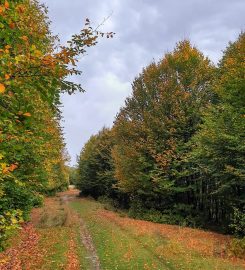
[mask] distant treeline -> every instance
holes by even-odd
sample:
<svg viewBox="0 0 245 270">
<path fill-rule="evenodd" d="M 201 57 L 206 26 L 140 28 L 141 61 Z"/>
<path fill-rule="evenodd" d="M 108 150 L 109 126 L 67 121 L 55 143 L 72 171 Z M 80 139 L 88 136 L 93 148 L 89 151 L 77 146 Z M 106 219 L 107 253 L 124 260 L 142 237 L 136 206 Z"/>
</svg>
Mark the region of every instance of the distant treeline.
<svg viewBox="0 0 245 270">
<path fill-rule="evenodd" d="M 245 73 L 245 34 L 241 33 L 239 37 L 234 43 L 230 43 L 217 67 L 188 41 L 179 42 L 171 53 L 167 53 L 158 63 L 154 62 L 145 68 L 135 79 L 132 85 L 132 94 L 126 100 L 115 120 L 112 129 L 104 128 L 96 135 L 92 136 L 82 149 L 79 160 L 77 184 L 82 194 L 96 197 L 105 196 L 112 199 L 115 206 L 129 209 L 129 214 L 134 217 L 159 222 L 199 227 L 217 228 L 240 235 L 245 234 L 245 81 L 244 77 Z"/>
</svg>

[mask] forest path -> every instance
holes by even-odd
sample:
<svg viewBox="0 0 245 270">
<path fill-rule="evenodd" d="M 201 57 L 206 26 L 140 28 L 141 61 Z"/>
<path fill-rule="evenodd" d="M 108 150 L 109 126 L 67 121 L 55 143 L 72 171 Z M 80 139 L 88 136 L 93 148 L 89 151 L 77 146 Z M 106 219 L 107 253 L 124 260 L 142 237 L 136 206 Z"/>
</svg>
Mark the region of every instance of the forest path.
<svg viewBox="0 0 245 270">
<path fill-rule="evenodd" d="M 99 258 L 90 233 L 85 223 L 81 217 L 72 210 L 69 208 L 70 215 L 76 215 L 76 219 L 79 225 L 79 231 L 83 246 L 84 246 L 87 252 L 88 256 L 86 256 L 86 259 L 90 260 L 91 269 L 94 270 L 100 270 L 100 263 Z M 68 205 L 68 202 L 76 200 L 79 196 L 79 191 L 75 189 L 72 189 L 69 193 L 65 192 L 66 193 L 60 193 L 59 195 L 63 204 Z"/>
<path fill-rule="evenodd" d="M 231 237 L 211 232 L 194 229 L 155 223 L 127 218 L 126 213 L 104 210 L 110 207 L 90 199 L 78 197 L 79 191 L 75 189 L 59 193 L 56 197 L 46 198 L 44 206 L 33 210 L 30 222 L 24 224 L 22 229 L 10 240 L 10 248 L 0 254 L 0 270 L 99 270 L 190 270 L 245 270 L 245 259 L 231 257 L 229 250 Z"/>
</svg>

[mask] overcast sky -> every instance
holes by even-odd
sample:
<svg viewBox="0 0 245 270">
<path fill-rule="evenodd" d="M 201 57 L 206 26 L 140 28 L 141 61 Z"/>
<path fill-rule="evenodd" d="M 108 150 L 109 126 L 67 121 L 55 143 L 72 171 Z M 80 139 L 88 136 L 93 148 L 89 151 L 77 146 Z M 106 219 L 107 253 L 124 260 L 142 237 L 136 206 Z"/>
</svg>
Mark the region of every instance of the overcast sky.
<svg viewBox="0 0 245 270">
<path fill-rule="evenodd" d="M 78 93 L 72 96 L 66 95 L 62 96 L 64 121 L 63 123 L 67 147 L 72 159 L 72 164 L 76 163 L 76 157 L 87 140 L 104 126 L 111 126 L 115 116 L 131 91 L 131 84 L 133 80 L 141 71 L 144 66 L 148 65 L 151 61 L 160 59 L 164 53 L 173 49 L 177 41 L 187 38 L 215 63 L 216 64 L 229 41 L 234 41 L 238 35 L 244 28 L 245 0 L 69 0 L 40 0 L 49 7 L 49 16 L 52 21 L 51 30 L 59 36 L 62 42 L 69 39 L 73 33 L 77 33 L 83 27 L 85 18 L 89 17 L 95 26 L 101 23 L 105 17 L 112 14 L 101 30 L 116 32 L 116 36 L 110 40 L 103 40 L 95 47 L 91 48 L 86 56 L 81 59 L 79 66 L 83 72 L 82 76 L 74 79 L 85 87 L 86 93 Z"/>
</svg>

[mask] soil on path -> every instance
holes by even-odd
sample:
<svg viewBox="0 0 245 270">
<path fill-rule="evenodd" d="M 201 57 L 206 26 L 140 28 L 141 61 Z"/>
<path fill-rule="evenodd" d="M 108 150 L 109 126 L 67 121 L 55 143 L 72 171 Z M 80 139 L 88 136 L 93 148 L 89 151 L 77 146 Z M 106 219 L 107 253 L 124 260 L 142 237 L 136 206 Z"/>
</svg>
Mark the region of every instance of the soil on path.
<svg viewBox="0 0 245 270">
<path fill-rule="evenodd" d="M 89 232 L 84 221 L 83 220 L 78 214 L 74 213 L 74 211 L 69 208 L 68 207 L 69 214 L 73 216 L 76 220 L 80 226 L 79 225 L 79 230 L 81 239 L 84 246 L 87 251 L 88 256 L 85 258 L 90 260 L 90 266 L 91 264 L 93 270 L 101 270 L 99 258 L 90 233 Z M 69 201 L 76 200 L 79 195 L 79 191 L 74 189 L 67 192 L 60 193 L 59 196 L 61 199 L 62 203 L 66 205 Z"/>
</svg>

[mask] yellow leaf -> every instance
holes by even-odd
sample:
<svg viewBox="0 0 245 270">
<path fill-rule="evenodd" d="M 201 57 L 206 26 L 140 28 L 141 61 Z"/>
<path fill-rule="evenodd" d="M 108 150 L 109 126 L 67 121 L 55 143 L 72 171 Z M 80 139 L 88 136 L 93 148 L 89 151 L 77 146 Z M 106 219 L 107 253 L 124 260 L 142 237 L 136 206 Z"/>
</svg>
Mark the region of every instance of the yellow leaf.
<svg viewBox="0 0 245 270">
<path fill-rule="evenodd" d="M 35 50 L 35 56 L 37 57 L 41 57 L 42 56 L 42 52 L 38 50 Z"/>
<path fill-rule="evenodd" d="M 18 222 L 16 218 L 14 217 L 12 217 L 11 220 L 12 224 L 17 224 Z"/>
<path fill-rule="evenodd" d="M 4 264 L 3 265 L 8 262 L 8 260 L 6 256 L 5 258 L 4 258 L 0 260 L 0 264 Z"/>
<path fill-rule="evenodd" d="M 1 167 L 3 170 L 7 168 L 7 164 L 5 163 L 1 163 Z"/>
<path fill-rule="evenodd" d="M 3 94 L 4 93 L 6 89 L 4 85 L 5 84 L 0 83 L 0 94 Z"/>
</svg>

